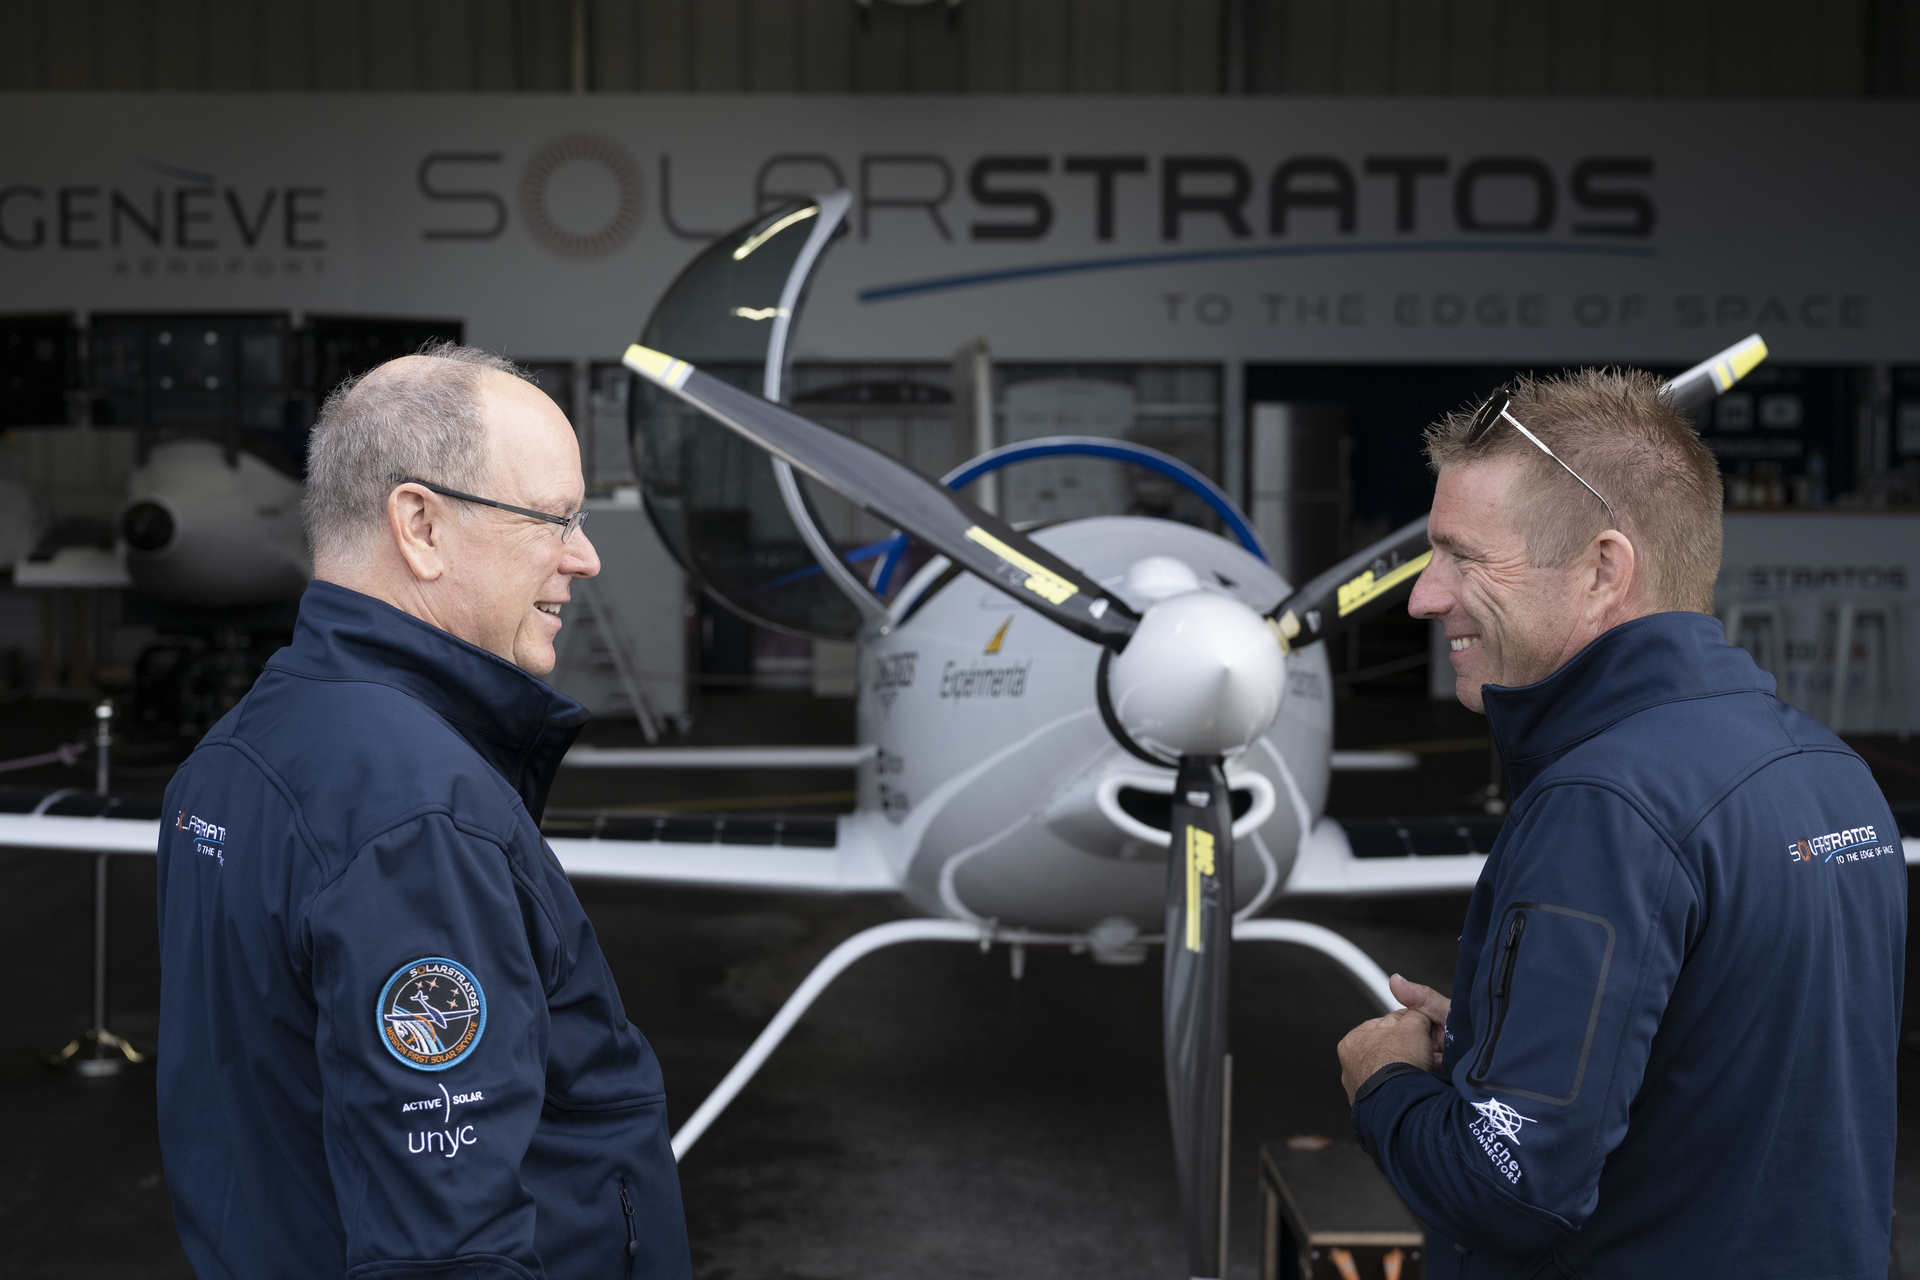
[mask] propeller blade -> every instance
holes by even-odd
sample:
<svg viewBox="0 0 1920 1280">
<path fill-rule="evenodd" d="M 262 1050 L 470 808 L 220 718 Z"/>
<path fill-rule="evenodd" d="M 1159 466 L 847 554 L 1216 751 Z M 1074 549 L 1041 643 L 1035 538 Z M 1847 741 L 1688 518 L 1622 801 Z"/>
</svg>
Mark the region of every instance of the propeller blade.
<svg viewBox="0 0 1920 1280">
<path fill-rule="evenodd" d="M 1691 412 L 1700 410 L 1743 378 L 1769 355 L 1767 346 L 1759 334 L 1753 334 L 1672 379 L 1663 386 L 1663 392 L 1675 407 Z"/>
<path fill-rule="evenodd" d="M 890 522 L 1073 633 L 1116 650 L 1124 646 L 1139 618 L 1123 601 L 998 518 L 875 449 L 703 373 L 683 361 L 635 344 L 628 348 L 623 362 L 632 370 L 689 403 L 757 445 L 836 490 L 876 516 Z"/>
<path fill-rule="evenodd" d="M 1297 649 L 1318 641 L 1337 625 L 1364 619 L 1392 604 L 1430 562 L 1431 550 L 1426 539 L 1427 519 L 1424 515 L 1328 569 L 1280 602 L 1269 616 L 1286 649 Z"/>
<path fill-rule="evenodd" d="M 1358 621 L 1386 607 L 1406 591 L 1431 558 L 1426 538 L 1427 519 L 1424 515 L 1313 579 L 1277 605 L 1270 616 L 1285 648 L 1296 649 L 1320 640 L 1335 624 Z M 1661 390 L 1676 407 L 1695 413 L 1752 371 L 1769 354 L 1764 340 L 1755 333 L 1666 382 Z"/>
<path fill-rule="evenodd" d="M 1224 1275 L 1226 1247 L 1226 1180 L 1228 1149 L 1227 1013 L 1233 902 L 1233 844 L 1230 796 L 1220 756 L 1185 756 L 1180 761 L 1173 798 L 1169 857 L 1163 1001 L 1165 1068 L 1190 1277 L 1215 1279 Z"/>
</svg>

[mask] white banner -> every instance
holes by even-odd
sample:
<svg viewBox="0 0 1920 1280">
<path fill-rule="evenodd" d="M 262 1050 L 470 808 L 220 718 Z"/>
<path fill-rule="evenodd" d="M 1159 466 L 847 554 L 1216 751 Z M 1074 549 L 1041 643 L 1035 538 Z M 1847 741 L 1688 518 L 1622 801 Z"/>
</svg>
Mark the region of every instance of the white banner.
<svg viewBox="0 0 1920 1280">
<path fill-rule="evenodd" d="M 1920 361 L 1920 255 L 1910 223 L 1920 183 L 1899 145 L 1920 130 L 1920 106 L 1878 103 L 1078 97 L 67 95 L 0 95 L 0 309 L 248 309 L 463 317 L 472 341 L 524 358 L 613 356 L 708 233 L 741 222 L 779 194 L 844 185 L 855 193 L 849 231 L 827 255 L 795 345 L 800 359 L 942 359 L 977 333 L 1004 359 L 1467 362 L 1691 361 L 1752 330 L 1763 332 L 1780 361 Z"/>
</svg>

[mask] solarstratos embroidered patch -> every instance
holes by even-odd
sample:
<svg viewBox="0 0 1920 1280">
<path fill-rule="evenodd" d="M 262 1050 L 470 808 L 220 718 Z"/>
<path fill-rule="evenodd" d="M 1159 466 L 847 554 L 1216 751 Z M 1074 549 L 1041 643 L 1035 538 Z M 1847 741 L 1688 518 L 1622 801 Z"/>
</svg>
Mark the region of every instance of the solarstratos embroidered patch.
<svg viewBox="0 0 1920 1280">
<path fill-rule="evenodd" d="M 470 971 L 460 963 L 444 957 L 427 957 L 402 966 L 388 979 L 381 992 L 376 1011 L 378 1030 L 389 1052 L 401 1063 L 422 1071 L 439 1071 L 452 1067 L 470 1055 L 479 1042 L 485 1026 L 486 1010 L 484 992 Z"/>
</svg>

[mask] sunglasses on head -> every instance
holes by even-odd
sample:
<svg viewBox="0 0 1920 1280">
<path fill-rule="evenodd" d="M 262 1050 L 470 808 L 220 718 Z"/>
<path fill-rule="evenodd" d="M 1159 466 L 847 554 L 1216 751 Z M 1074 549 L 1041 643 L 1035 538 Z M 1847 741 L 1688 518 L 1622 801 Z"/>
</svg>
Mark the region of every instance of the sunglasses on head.
<svg viewBox="0 0 1920 1280">
<path fill-rule="evenodd" d="M 1469 448 L 1478 445 L 1502 418 L 1510 424 L 1535 446 L 1561 466 L 1606 507 L 1612 527 L 1619 528 L 1619 522 L 1608 500 L 1508 411 L 1513 396 L 1503 387 L 1496 390 L 1475 413 L 1463 441 Z"/>
</svg>

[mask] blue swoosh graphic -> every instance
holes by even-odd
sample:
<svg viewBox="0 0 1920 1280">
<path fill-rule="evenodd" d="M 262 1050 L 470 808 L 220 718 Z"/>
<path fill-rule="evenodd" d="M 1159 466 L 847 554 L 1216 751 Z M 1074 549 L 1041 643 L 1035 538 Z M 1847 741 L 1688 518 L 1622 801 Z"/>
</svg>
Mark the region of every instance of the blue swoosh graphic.
<svg viewBox="0 0 1920 1280">
<path fill-rule="evenodd" d="M 1838 852 L 1845 852 L 1878 844 L 1879 840 L 1873 841 L 1860 841 L 1850 845 L 1844 846 L 1831 850 L 1822 861 L 1829 863 Z"/>
<path fill-rule="evenodd" d="M 1424 241 L 1252 246 L 1178 252 L 1077 259 L 914 280 L 870 287 L 856 294 L 862 304 L 925 294 L 1036 278 L 1189 263 L 1292 257 L 1445 254 L 1538 254 L 1570 256 L 1658 258 L 1659 248 L 1647 245 L 1500 240 L 1496 241 Z"/>
</svg>

